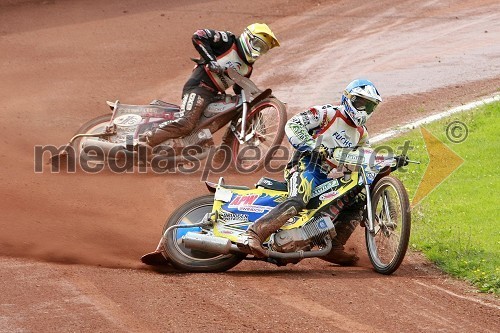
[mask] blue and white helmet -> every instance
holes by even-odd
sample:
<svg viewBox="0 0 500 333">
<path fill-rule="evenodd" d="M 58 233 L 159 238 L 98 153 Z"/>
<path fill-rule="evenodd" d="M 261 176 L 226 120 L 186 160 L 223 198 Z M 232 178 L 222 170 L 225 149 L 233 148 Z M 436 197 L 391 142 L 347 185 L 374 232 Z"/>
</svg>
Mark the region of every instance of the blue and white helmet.
<svg viewBox="0 0 500 333">
<path fill-rule="evenodd" d="M 344 107 L 347 114 L 356 126 L 363 126 L 369 117 L 374 111 L 379 103 L 382 99 L 375 86 L 371 81 L 363 79 L 358 79 L 351 82 L 345 89 L 341 99 L 341 103 Z"/>
</svg>

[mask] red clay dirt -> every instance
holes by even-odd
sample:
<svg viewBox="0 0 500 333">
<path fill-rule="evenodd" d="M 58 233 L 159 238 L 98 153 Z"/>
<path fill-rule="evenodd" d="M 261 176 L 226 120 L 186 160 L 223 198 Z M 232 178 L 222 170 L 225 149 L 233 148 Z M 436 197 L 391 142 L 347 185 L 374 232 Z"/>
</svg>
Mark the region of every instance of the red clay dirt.
<svg viewBox="0 0 500 333">
<path fill-rule="evenodd" d="M 497 332 L 500 325 L 500 303 L 497 298 L 478 294 L 468 285 L 442 274 L 417 253 L 410 253 L 394 276 L 381 276 L 372 271 L 365 252 L 360 230 L 348 245 L 362 257 L 358 267 L 338 268 L 316 259 L 281 268 L 264 263 L 244 262 L 225 274 L 183 274 L 168 268 L 160 274 L 139 263 L 139 256 L 155 248 L 164 220 L 182 202 L 206 192 L 200 172 L 189 175 L 175 174 L 100 174 L 34 172 L 34 145 L 65 144 L 83 122 L 107 112 L 105 101 L 118 99 L 125 103 L 146 103 L 155 98 L 178 103 L 182 86 L 192 67 L 189 57 L 197 56 L 189 37 L 198 28 L 226 29 L 238 33 L 251 22 L 268 22 L 283 44 L 256 63 L 253 77 L 259 86 L 272 88 L 278 98 L 288 103 L 290 115 L 313 104 L 336 103 L 347 82 L 360 76 L 373 79 L 385 100 L 369 124 L 371 134 L 498 92 L 500 85 L 500 6 L 498 1 L 477 0 L 451 1 L 318 1 L 191 1 L 151 0 L 144 4 L 134 1 L 35 1 L 7 0 L 0 3 L 0 125 L 2 150 L 0 248 L 0 332 L 92 332 L 275 331 L 382 332 Z M 251 186 L 264 172 L 249 175 L 227 174 L 226 182 Z"/>
</svg>

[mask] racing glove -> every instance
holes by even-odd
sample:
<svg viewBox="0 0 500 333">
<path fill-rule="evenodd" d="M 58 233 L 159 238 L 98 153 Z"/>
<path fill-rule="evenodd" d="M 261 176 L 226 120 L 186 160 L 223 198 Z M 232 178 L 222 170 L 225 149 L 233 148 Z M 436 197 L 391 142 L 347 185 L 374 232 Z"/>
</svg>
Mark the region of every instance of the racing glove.
<svg viewBox="0 0 500 333">
<path fill-rule="evenodd" d="M 214 73 L 219 75 L 224 73 L 224 68 L 220 66 L 220 64 L 219 63 L 215 61 L 212 61 L 207 65 L 209 70 Z"/>
<path fill-rule="evenodd" d="M 409 164 L 409 158 L 405 155 L 396 155 L 398 156 L 394 156 L 395 162 L 396 160 L 396 165 L 390 169 L 393 171 L 394 171 L 399 168 L 405 166 Z"/>
</svg>

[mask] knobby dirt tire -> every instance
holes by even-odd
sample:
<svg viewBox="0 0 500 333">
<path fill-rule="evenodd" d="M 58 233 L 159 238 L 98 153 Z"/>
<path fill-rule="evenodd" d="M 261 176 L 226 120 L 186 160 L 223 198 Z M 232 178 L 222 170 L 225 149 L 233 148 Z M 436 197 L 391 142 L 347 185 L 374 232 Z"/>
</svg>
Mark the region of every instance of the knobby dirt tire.
<svg viewBox="0 0 500 333">
<path fill-rule="evenodd" d="M 230 269 L 239 263 L 244 259 L 245 255 L 238 255 L 234 254 L 224 255 L 219 255 L 185 248 L 177 235 L 177 231 L 182 232 L 183 229 L 175 229 L 168 233 L 166 241 L 164 243 L 164 250 L 163 254 L 167 260 L 169 260 L 175 268 L 185 271 L 196 272 L 222 272 Z M 180 224 L 184 218 L 189 217 L 188 220 L 193 223 L 198 222 L 207 213 L 211 212 L 213 205 L 214 195 L 206 195 L 190 200 L 175 210 L 165 223 L 163 230 L 163 235 L 170 226 Z"/>
<path fill-rule="evenodd" d="M 365 237 L 368 255 L 371 262 L 376 272 L 387 275 L 391 274 L 396 271 L 402 262 L 405 256 L 409 242 L 411 225 L 411 209 L 408 194 L 403 184 L 399 179 L 392 176 L 387 176 L 382 178 L 376 183 L 372 193 L 372 202 L 374 223 L 377 233 L 372 233 L 366 228 L 365 233 Z M 385 261 L 384 253 L 389 247 L 393 248 L 394 255 L 389 254 L 390 259 Z M 388 222 L 389 227 L 379 227 L 385 224 L 379 223 L 384 217 Z M 384 204 L 384 196 L 389 204 L 386 211 Z M 389 190 L 394 193 L 395 197 L 390 199 Z M 387 219 L 387 214 L 391 218 Z M 377 210 L 380 206 L 380 212 Z M 381 213 L 382 209 L 385 212 Z"/>
<path fill-rule="evenodd" d="M 251 124 L 259 124 L 259 115 L 263 128 L 257 129 L 262 132 L 257 134 L 262 137 L 263 132 L 270 129 L 277 130 L 274 134 L 271 133 L 269 138 L 259 142 L 259 145 L 251 144 L 247 144 L 241 145 L 235 136 L 231 134 L 228 144 L 232 150 L 232 159 L 234 166 L 239 173 L 247 173 L 257 171 L 261 169 L 271 161 L 276 151 L 276 147 L 280 145 L 285 134 L 284 127 L 287 120 L 286 106 L 279 100 L 271 97 L 263 100 L 250 109 L 247 116 L 247 128 L 250 129 Z M 256 160 L 252 160 L 248 165 L 245 164 L 246 160 L 243 155 L 244 151 L 242 151 L 245 147 L 254 148 L 259 146 L 261 145 L 265 151 L 261 153 L 260 149 Z M 263 123 L 264 113 L 271 109 L 275 109 L 277 119 L 271 116 Z M 265 149 L 265 145 L 270 148 Z"/>
<path fill-rule="evenodd" d="M 77 134 L 85 133 L 91 129 L 93 127 L 100 124 L 107 124 L 110 122 L 112 114 L 108 113 L 109 114 L 102 115 L 92 119 L 88 121 L 81 126 L 76 133 Z"/>
</svg>

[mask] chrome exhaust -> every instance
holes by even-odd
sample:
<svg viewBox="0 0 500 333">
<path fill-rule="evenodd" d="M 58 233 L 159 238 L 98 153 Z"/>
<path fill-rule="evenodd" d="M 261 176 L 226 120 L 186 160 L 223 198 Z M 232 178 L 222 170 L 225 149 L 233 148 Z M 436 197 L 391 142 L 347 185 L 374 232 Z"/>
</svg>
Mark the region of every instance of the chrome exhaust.
<svg viewBox="0 0 500 333">
<path fill-rule="evenodd" d="M 188 248 L 218 254 L 243 253 L 247 253 L 240 249 L 228 239 L 224 238 L 191 232 L 187 232 L 185 236 L 182 237 L 182 243 Z M 325 246 L 319 250 L 309 251 L 300 251 L 288 253 L 284 253 L 270 250 L 267 250 L 267 257 L 277 259 L 300 259 L 326 256 L 332 250 L 332 243 L 331 239 L 328 235 L 325 239 Z"/>
<path fill-rule="evenodd" d="M 115 158 L 117 152 L 122 150 L 126 150 L 126 147 L 122 144 L 92 139 L 88 139 L 82 144 L 82 148 L 85 153 L 93 152 L 98 156 L 102 156 L 106 157 L 110 155 L 110 152 Z"/>
<path fill-rule="evenodd" d="M 229 254 L 234 247 L 229 239 L 192 232 L 187 232 L 182 238 L 182 242 L 187 248 L 194 249 L 207 252 L 221 254 Z"/>
</svg>

